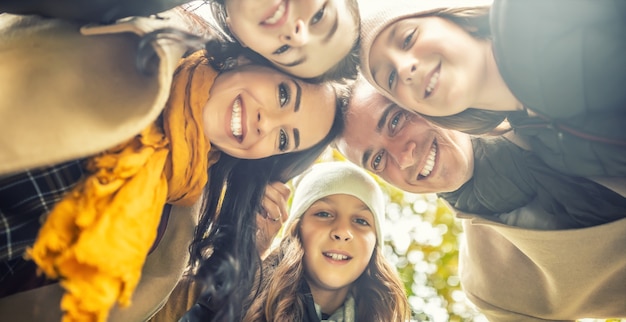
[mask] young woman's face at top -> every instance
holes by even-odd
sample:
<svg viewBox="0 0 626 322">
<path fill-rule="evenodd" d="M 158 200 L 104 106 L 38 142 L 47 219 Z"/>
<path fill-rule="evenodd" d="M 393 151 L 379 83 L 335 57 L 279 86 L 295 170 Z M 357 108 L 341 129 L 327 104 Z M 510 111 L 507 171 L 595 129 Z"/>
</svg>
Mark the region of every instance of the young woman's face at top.
<svg viewBox="0 0 626 322">
<path fill-rule="evenodd" d="M 476 39 L 463 29 L 451 21 L 438 17 L 415 17 L 400 20 L 390 25 L 377 35 L 373 43 L 369 56 L 370 60 L 369 67 L 376 84 L 380 87 L 400 105 L 406 108 L 425 115 L 442 116 L 457 114 L 476 103 L 478 93 L 487 76 L 486 69 L 491 50 L 490 42 Z"/>
<path fill-rule="evenodd" d="M 203 111 L 204 129 L 206 137 L 225 154 L 244 159 L 257 159 L 279 154 L 304 150 L 320 142 L 329 132 L 335 116 L 335 91 L 327 84 L 313 85 L 301 81 L 271 68 L 254 65 L 248 65 L 219 75 L 216 79 L 210 91 L 210 96 Z"/>
<path fill-rule="evenodd" d="M 305 78 L 317 77 L 327 71 L 347 55 L 358 35 L 358 23 L 349 9 L 348 0 L 225 0 L 225 5 L 228 17 L 227 22 L 231 31 L 243 45 L 248 47 L 266 58 L 279 68 L 293 75 Z"/>
<path fill-rule="evenodd" d="M 304 258 L 305 271 L 309 285 L 314 294 L 319 293 L 315 290 L 326 291 L 344 291 L 363 273 L 371 259 L 376 243 L 376 232 L 374 216 L 367 206 L 359 199 L 351 195 L 335 194 L 323 198 L 312 204 L 302 217 L 300 227 L 301 237 L 305 253 Z"/>
</svg>

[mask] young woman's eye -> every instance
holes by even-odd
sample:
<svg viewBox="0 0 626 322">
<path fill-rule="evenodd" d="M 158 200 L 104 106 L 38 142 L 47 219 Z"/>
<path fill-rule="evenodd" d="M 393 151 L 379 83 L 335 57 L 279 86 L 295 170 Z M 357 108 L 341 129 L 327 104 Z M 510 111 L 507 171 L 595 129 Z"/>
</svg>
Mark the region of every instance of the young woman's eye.
<svg viewBox="0 0 626 322">
<path fill-rule="evenodd" d="M 390 72 L 388 80 L 388 86 L 389 90 L 392 90 L 394 82 L 396 78 L 397 74 L 395 70 L 394 70 Z"/>
<path fill-rule="evenodd" d="M 279 146 L 278 144 L 279 149 L 281 152 L 285 152 L 287 150 L 288 146 L 288 137 L 286 133 L 282 128 L 279 132 Z"/>
<path fill-rule="evenodd" d="M 357 224 L 365 226 L 369 226 L 370 225 L 368 221 L 364 219 L 360 218 L 357 218 L 354 220 Z"/>
<path fill-rule="evenodd" d="M 417 29 L 413 29 L 411 33 L 405 37 L 405 38 L 402 45 L 402 49 L 404 49 L 408 48 L 412 40 Z"/>
<path fill-rule="evenodd" d="M 279 103 L 281 107 L 284 107 L 289 102 L 290 98 L 290 90 L 289 86 L 285 83 L 280 83 L 278 87 Z"/>
<path fill-rule="evenodd" d="M 312 17 L 310 24 L 313 25 L 317 24 L 318 22 L 322 20 L 323 16 L 324 16 L 326 4 Z"/>
<path fill-rule="evenodd" d="M 385 151 L 383 150 L 382 150 L 379 152 L 373 157 L 371 165 L 372 169 L 376 172 L 380 171 L 381 169 L 381 163 L 382 163 Z"/>
<path fill-rule="evenodd" d="M 331 217 L 330 213 L 324 211 L 321 211 L 314 214 L 316 215 L 314 216 L 326 218 Z"/>
<path fill-rule="evenodd" d="M 273 54 L 278 55 L 279 55 L 285 52 L 291 48 L 289 45 L 284 45 L 282 46 L 274 52 L 273 53 Z"/>
</svg>

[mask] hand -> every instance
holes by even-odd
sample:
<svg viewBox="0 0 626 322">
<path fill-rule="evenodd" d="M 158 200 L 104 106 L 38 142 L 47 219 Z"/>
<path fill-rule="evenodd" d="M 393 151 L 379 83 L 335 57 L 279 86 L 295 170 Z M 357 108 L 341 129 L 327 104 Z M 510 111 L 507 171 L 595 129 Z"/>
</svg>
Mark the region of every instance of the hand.
<svg viewBox="0 0 626 322">
<path fill-rule="evenodd" d="M 291 192 L 288 186 L 280 182 L 275 182 L 267 185 L 262 203 L 263 210 L 257 214 L 257 248 L 262 259 L 266 256 L 273 240 L 285 221 L 288 219 L 287 205 L 287 201 Z"/>
</svg>

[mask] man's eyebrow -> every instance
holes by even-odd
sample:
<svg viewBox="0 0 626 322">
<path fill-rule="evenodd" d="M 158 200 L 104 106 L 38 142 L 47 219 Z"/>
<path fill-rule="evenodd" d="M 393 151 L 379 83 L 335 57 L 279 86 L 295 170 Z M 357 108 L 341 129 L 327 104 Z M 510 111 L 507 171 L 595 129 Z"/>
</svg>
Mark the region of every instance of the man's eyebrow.
<svg viewBox="0 0 626 322">
<path fill-rule="evenodd" d="M 293 129 L 293 133 L 295 145 L 294 150 L 298 149 L 298 148 L 300 144 L 300 136 L 299 131 L 296 127 L 296 129 Z"/>
<path fill-rule="evenodd" d="M 274 63 L 281 66 L 286 67 L 293 67 L 301 64 L 307 61 L 308 60 L 308 56 L 305 55 L 300 58 L 292 62 L 288 63 L 283 63 L 273 60 Z"/>
<path fill-rule="evenodd" d="M 372 153 L 372 149 L 367 149 L 364 153 L 361 162 L 363 168 L 368 169 L 367 164 L 368 161 Z"/>
<path fill-rule="evenodd" d="M 382 114 L 380 119 L 379 120 L 376 127 L 376 131 L 377 133 L 381 133 L 382 131 L 382 129 L 387 122 L 387 118 L 389 114 L 395 106 L 395 104 L 389 104 L 385 109 Z"/>
<path fill-rule="evenodd" d="M 336 32 L 338 28 L 338 15 L 336 11 L 335 12 L 335 18 L 331 27 L 328 33 L 324 38 L 322 41 L 323 44 L 325 44 L 329 42 Z"/>
</svg>

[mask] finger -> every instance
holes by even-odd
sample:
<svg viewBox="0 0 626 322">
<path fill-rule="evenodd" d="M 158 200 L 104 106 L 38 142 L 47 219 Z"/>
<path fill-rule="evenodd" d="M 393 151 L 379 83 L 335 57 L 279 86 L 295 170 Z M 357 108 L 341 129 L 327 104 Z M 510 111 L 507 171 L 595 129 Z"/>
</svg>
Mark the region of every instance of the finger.
<svg viewBox="0 0 626 322">
<path fill-rule="evenodd" d="M 279 182 L 275 182 L 267 185 L 265 191 L 265 198 L 268 198 L 277 204 L 282 203 L 286 203 L 288 199 L 290 194 L 290 189 L 284 184 Z"/>
<path fill-rule="evenodd" d="M 281 182 L 274 182 L 267 186 L 271 187 L 277 191 L 286 199 L 288 199 L 290 194 L 291 194 L 291 191 L 288 185 Z"/>
<path fill-rule="evenodd" d="M 262 202 L 262 206 L 264 210 L 265 214 L 264 217 L 269 220 L 273 222 L 279 222 L 281 217 L 282 217 L 282 211 L 284 211 L 282 207 L 274 202 L 266 198 L 264 198 Z"/>
</svg>

